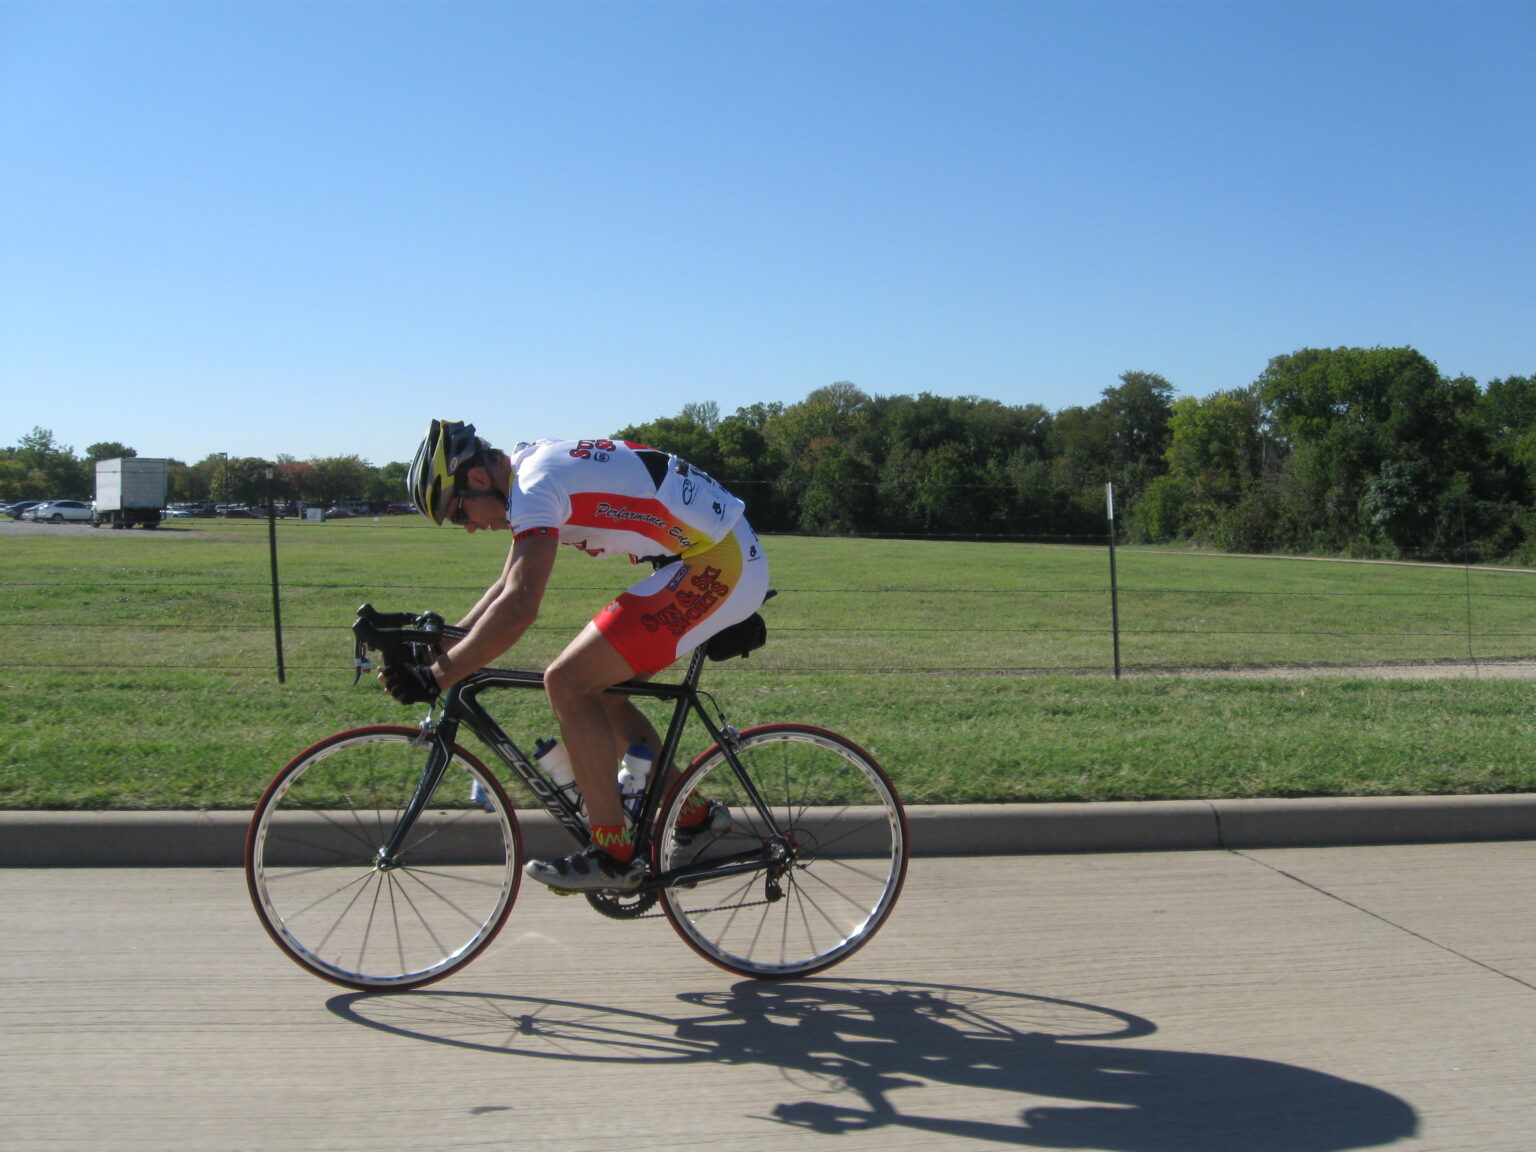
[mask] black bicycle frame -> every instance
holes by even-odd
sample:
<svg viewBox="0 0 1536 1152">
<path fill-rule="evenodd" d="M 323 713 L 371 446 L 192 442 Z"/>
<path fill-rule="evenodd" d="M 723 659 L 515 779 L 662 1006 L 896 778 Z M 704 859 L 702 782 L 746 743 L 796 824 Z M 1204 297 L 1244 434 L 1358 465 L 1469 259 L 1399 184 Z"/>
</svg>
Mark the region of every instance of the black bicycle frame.
<svg viewBox="0 0 1536 1152">
<path fill-rule="evenodd" d="M 431 751 L 416 789 L 378 857 L 383 864 L 393 861 L 447 768 L 461 725 L 486 744 L 580 845 L 588 844 L 590 833 L 576 805 L 558 791 L 536 764 L 515 744 L 480 702 L 480 695 L 491 688 L 545 689 L 542 673 L 511 669 L 483 668 L 448 690 L 442 698 L 442 716 L 434 725 L 429 721 L 423 725 L 423 740 L 431 739 Z M 673 711 L 654 770 L 648 779 L 634 827 L 637 854 L 644 854 L 650 843 L 652 825 L 666 788 L 666 766 L 673 763 L 690 712 L 698 717 L 714 743 L 721 748 L 738 780 L 767 827 L 772 841 L 784 839 L 773 814 L 736 757 L 733 728 L 716 724 L 705 709 L 697 688 L 706 654 L 700 648 L 693 653 L 685 677 L 679 682 L 627 681 L 605 690 L 614 694 L 672 701 Z M 650 879 L 642 888 L 660 887 L 683 875 L 717 877 L 764 868 L 764 854 L 758 850 Z"/>
</svg>

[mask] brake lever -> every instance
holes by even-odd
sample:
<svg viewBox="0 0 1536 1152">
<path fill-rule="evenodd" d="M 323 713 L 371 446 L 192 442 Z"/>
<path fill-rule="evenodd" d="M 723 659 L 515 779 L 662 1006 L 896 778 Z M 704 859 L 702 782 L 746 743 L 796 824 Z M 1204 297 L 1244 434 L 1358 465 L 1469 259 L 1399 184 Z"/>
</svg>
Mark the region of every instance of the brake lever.
<svg viewBox="0 0 1536 1152">
<path fill-rule="evenodd" d="M 372 667 L 368 654 L 368 649 L 359 637 L 355 642 L 354 663 L 355 667 L 354 680 L 354 686 L 360 682 L 362 675 L 366 672 L 372 672 Z"/>
</svg>

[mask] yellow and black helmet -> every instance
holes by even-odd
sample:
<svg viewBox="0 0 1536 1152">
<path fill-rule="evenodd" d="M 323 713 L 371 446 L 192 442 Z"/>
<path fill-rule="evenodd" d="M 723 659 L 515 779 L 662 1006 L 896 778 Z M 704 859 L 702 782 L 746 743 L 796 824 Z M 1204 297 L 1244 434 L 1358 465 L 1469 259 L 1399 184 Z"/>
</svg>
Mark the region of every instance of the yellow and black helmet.
<svg viewBox="0 0 1536 1152">
<path fill-rule="evenodd" d="M 405 477 L 407 488 L 416 509 L 440 527 L 463 473 L 470 467 L 483 462 L 490 445 L 475 435 L 475 426 L 463 422 L 433 420 Z"/>
</svg>

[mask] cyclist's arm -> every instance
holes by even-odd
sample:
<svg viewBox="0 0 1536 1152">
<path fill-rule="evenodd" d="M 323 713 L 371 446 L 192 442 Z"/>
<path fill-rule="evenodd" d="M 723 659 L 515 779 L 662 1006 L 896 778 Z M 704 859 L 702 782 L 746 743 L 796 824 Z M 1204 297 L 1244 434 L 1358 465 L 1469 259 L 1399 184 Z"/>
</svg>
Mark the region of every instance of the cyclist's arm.
<svg viewBox="0 0 1536 1152">
<path fill-rule="evenodd" d="M 433 664 L 432 671 L 440 687 L 446 689 L 497 658 L 511 648 L 536 619 L 557 552 L 558 536 L 528 536 L 513 544 L 502 578 L 492 585 L 472 614 L 474 618 L 467 634 Z"/>
<path fill-rule="evenodd" d="M 509 581 L 513 562 L 518 553 L 516 546 L 510 549 L 500 578 L 490 586 L 468 613 L 458 622 L 457 627 L 466 630 L 472 628 L 498 596 Z M 456 645 L 459 641 L 455 640 L 447 644 L 450 648 Z"/>
</svg>

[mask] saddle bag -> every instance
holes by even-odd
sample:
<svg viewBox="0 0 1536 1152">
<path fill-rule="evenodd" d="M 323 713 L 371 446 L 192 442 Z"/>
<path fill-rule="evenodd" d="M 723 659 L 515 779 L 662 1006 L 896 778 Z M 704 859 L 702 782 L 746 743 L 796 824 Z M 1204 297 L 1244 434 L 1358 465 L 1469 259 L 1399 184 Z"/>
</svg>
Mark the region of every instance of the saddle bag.
<svg viewBox="0 0 1536 1152">
<path fill-rule="evenodd" d="M 705 653 L 712 661 L 722 661 L 738 657 L 744 657 L 765 645 L 767 637 L 766 623 L 758 612 L 749 617 L 725 629 L 706 642 Z"/>
</svg>

